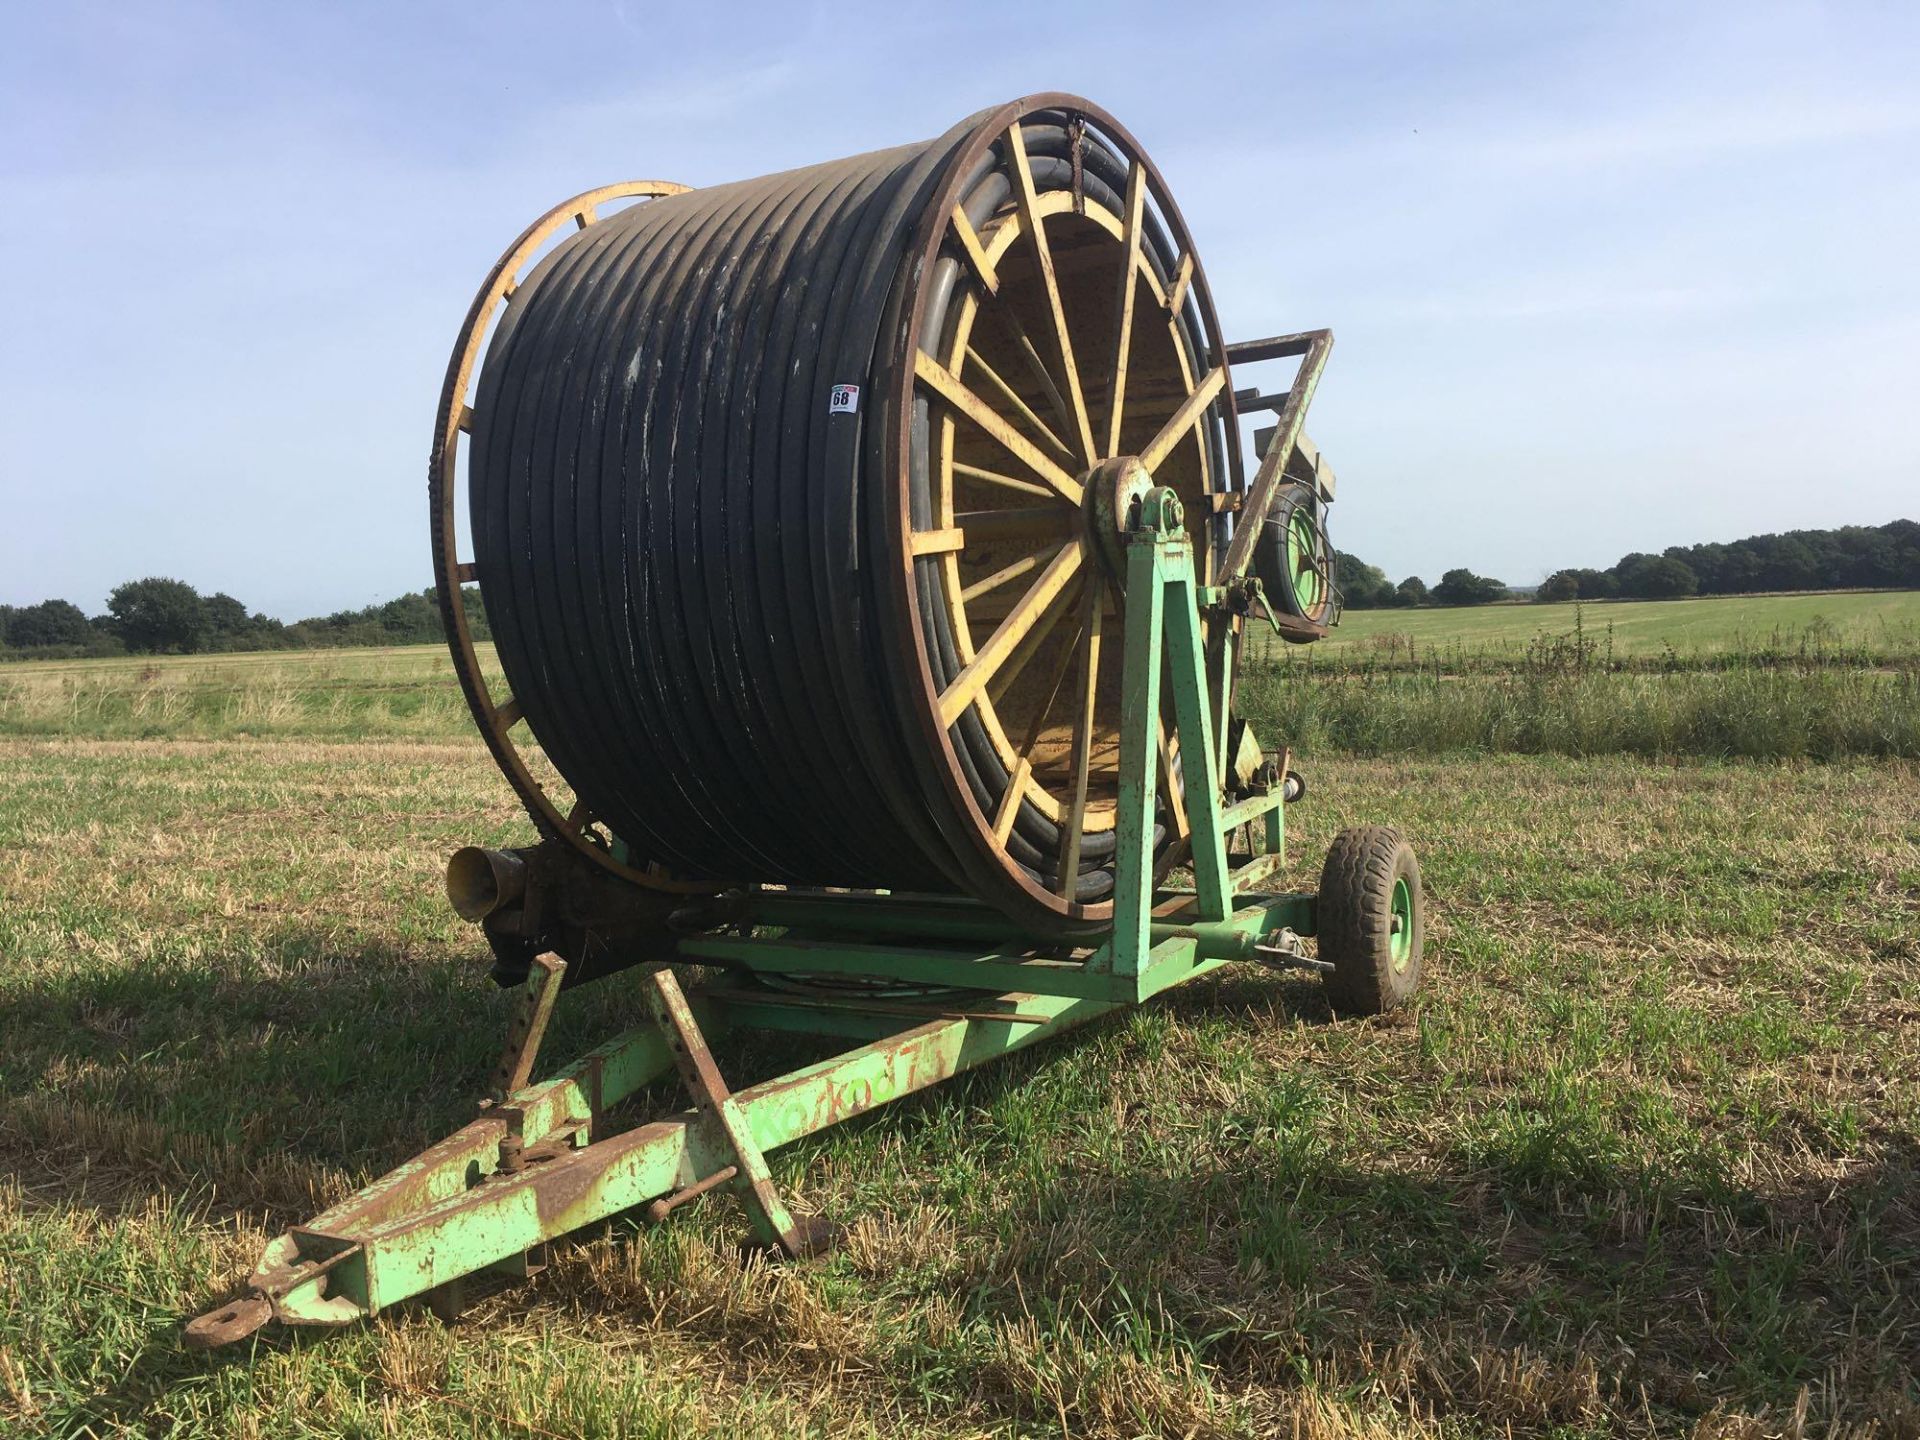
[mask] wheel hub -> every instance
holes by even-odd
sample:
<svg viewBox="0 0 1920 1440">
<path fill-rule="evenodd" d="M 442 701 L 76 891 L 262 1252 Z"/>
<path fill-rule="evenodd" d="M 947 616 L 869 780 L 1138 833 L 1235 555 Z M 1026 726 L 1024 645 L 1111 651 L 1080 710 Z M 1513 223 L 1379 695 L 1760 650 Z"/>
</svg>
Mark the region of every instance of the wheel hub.
<svg viewBox="0 0 1920 1440">
<path fill-rule="evenodd" d="M 1126 539 L 1137 523 L 1140 503 L 1157 482 L 1136 455 L 1120 455 L 1101 462 L 1080 476 L 1084 494 L 1083 513 L 1095 551 L 1117 585 L 1124 581 Z"/>
<path fill-rule="evenodd" d="M 1411 956 L 1412 940 L 1413 897 L 1411 889 L 1405 877 L 1397 878 L 1390 899 L 1390 919 L 1389 952 L 1392 965 L 1397 970 L 1404 970 Z"/>
</svg>

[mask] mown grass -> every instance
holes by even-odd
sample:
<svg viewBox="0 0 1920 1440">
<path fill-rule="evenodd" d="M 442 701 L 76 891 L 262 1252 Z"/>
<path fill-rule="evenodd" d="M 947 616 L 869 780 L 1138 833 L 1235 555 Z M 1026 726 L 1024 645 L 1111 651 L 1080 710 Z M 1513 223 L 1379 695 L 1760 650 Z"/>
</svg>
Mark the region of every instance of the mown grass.
<svg viewBox="0 0 1920 1440">
<path fill-rule="evenodd" d="M 1398 822 L 1421 847 L 1432 913 L 1428 984 L 1410 1010 L 1376 1022 L 1332 1022 L 1316 982 L 1236 969 L 782 1152 L 775 1173 L 800 1206 L 852 1226 L 844 1247 L 812 1265 L 741 1265 L 736 1202 L 714 1196 L 656 1229 L 623 1223 L 560 1248 L 544 1276 L 494 1296 L 452 1330 L 410 1308 L 362 1329 L 208 1356 L 181 1349 L 178 1322 L 222 1295 L 268 1237 L 470 1117 L 508 1011 L 439 893 L 440 859 L 458 842 L 518 840 L 527 829 L 476 741 L 8 739 L 0 756 L 0 1433 L 274 1435 L 1496 1435 L 1920 1433 L 1920 954 L 1920 768 L 1898 760 L 1805 765 L 1549 757 L 1301 759 L 1314 789 L 1293 812 L 1300 884 L 1341 825 Z M 618 978 L 568 997 L 552 1045 L 559 1054 L 639 1018 L 635 987 Z M 793 1060 L 793 1049 L 722 1046 L 736 1081 Z"/>
</svg>

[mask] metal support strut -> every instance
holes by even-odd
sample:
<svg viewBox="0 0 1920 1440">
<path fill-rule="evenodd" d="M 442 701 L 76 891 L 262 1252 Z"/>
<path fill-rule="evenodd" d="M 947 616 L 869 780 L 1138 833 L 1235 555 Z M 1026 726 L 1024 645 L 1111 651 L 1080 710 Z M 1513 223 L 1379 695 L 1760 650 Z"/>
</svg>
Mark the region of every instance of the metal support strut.
<svg viewBox="0 0 1920 1440">
<path fill-rule="evenodd" d="M 763 1242 L 796 1259 L 817 1253 L 831 1243 L 832 1226 L 820 1216 L 797 1221 L 782 1201 L 749 1122 L 721 1074 L 676 977 L 666 966 L 652 967 L 647 977 L 649 1009 L 665 1035 L 675 1064 L 706 1124 L 717 1127 L 735 1160 L 725 1168 L 743 1181 L 742 1196 L 755 1230 Z M 710 1176 L 686 1188 L 696 1193 L 721 1182 Z"/>
</svg>

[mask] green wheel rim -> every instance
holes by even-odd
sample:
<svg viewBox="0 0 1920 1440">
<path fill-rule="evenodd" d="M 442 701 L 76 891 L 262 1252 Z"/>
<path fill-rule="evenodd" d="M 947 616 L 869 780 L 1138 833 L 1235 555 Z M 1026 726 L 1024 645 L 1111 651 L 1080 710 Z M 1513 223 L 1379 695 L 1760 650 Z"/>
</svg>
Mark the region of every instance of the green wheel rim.
<svg viewBox="0 0 1920 1440">
<path fill-rule="evenodd" d="M 1390 957 L 1395 970 L 1404 970 L 1411 958 L 1413 938 L 1413 899 L 1411 889 L 1406 879 L 1402 877 L 1396 880 L 1391 900 L 1391 914 Z"/>
<path fill-rule="evenodd" d="M 1292 578 L 1294 596 L 1299 613 L 1310 618 L 1316 615 L 1325 595 L 1325 578 L 1317 559 L 1317 530 L 1311 514 L 1304 507 L 1295 509 L 1288 524 L 1286 542 L 1288 571 Z"/>
</svg>

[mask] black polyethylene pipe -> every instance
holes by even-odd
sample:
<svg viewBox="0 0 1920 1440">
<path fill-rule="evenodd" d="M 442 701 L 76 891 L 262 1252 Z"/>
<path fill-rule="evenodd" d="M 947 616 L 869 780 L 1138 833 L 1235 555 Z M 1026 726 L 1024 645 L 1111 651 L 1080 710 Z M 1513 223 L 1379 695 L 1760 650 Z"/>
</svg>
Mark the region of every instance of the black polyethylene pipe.
<svg viewBox="0 0 1920 1440">
<path fill-rule="evenodd" d="M 932 141 L 650 201 L 608 217 L 557 246 L 518 287 L 489 348 L 475 399 L 469 489 L 477 569 L 501 665 L 534 734 L 581 801 L 641 858 L 699 878 L 921 890 L 981 889 L 979 869 L 956 854 L 962 832 L 915 772 L 913 697 L 898 693 L 878 614 L 891 557 L 870 514 L 879 477 L 864 435 L 884 397 L 875 380 L 890 303 L 918 267 L 910 241 L 950 165 L 990 111 Z M 1072 184 L 1067 116 L 1041 111 L 1022 120 L 1036 184 L 1043 191 Z M 977 803 L 990 813 L 1009 776 L 975 715 L 956 727 L 956 750 Z M 1023 802 L 1006 852 L 1041 877 L 1059 852 L 1058 826 Z M 1082 154 L 1085 191 L 1117 210 L 1129 162 L 1096 142 Z M 1075 899 L 1095 903 L 1111 893 L 1112 832 L 1088 836 Z M 968 178 L 963 205 L 979 223 L 1007 198 L 1006 173 L 989 158 Z M 936 687 L 960 667 L 942 605 L 922 603 Z M 1164 278 L 1178 257 L 1156 220 L 1145 239 L 1150 262 Z M 943 328 L 953 277 L 938 273 L 927 330 Z M 837 384 L 861 385 L 860 410 L 834 412 L 827 397 Z M 917 511 L 928 492 L 922 447 L 910 479 Z M 1208 354 L 1186 321 L 1190 353 Z"/>
</svg>

